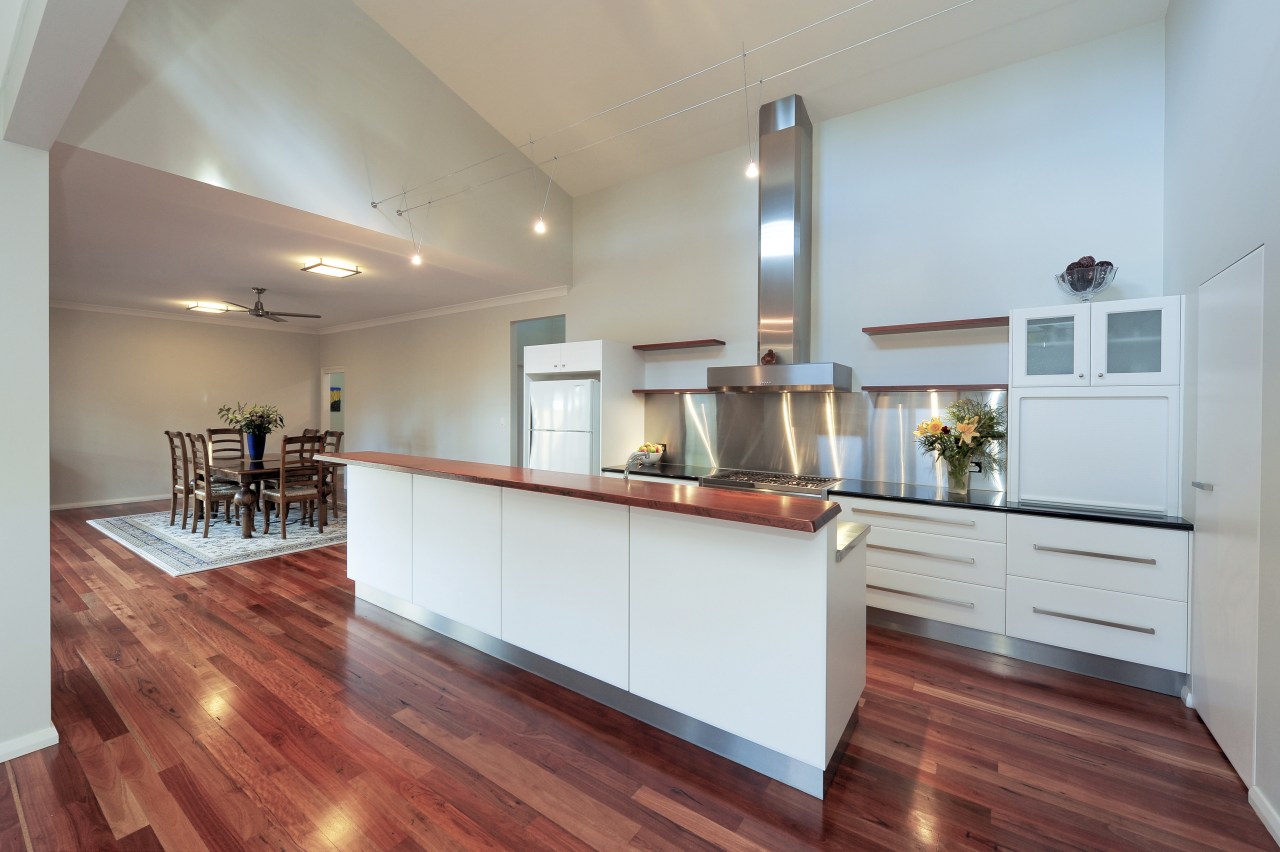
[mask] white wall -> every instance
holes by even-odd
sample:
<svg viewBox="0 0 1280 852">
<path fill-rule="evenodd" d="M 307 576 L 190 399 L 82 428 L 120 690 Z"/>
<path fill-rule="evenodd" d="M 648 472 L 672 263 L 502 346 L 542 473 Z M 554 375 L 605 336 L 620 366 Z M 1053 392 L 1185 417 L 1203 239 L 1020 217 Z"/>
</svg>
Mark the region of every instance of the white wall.
<svg viewBox="0 0 1280 852">
<path fill-rule="evenodd" d="M 541 239 L 530 233 L 546 192 L 546 174 L 535 169 L 480 187 L 480 183 L 529 166 L 529 161 L 388 34 L 347 0 L 274 0 L 270 3 L 169 0 L 162 3 L 129 3 L 58 139 L 62 142 L 382 232 L 409 238 L 408 219 L 396 216 L 397 198 L 374 210 L 369 202 L 441 177 L 496 154 L 506 155 L 486 166 L 434 184 L 432 192 L 409 196 L 410 205 L 445 196 L 474 184 L 472 191 L 434 205 L 428 222 L 423 209 L 413 213 L 419 239 L 451 253 L 503 266 L 560 286 L 569 282 L 571 200 L 554 186 L 546 210 L 552 230 Z"/>
<path fill-rule="evenodd" d="M 1050 276 L 1086 252 L 1117 263 L 1120 274 L 1105 298 L 1129 298 L 1163 293 L 1163 28 L 1156 23 L 819 124 L 814 131 L 814 358 L 852 365 L 856 384 L 1007 382 L 1007 337 L 1001 330 L 868 339 L 860 330 L 863 326 L 1007 314 L 1009 308 L 1066 303 Z M 569 297 L 569 338 L 615 337 L 632 343 L 718 336 L 730 343 L 724 350 L 649 357 L 649 386 L 702 387 L 705 364 L 754 362 L 756 303 L 755 185 L 741 176 L 745 150 L 718 155 L 575 200 L 574 286 Z"/>
<path fill-rule="evenodd" d="M 387 451 L 507 465 L 511 457 L 511 321 L 563 313 L 564 297 L 558 297 L 325 335 L 322 339 L 321 361 L 345 367 L 345 451 Z"/>
<path fill-rule="evenodd" d="M 0 257 L 4 257 L 5 271 L 0 291 L 8 317 L 4 333 L 0 335 L 0 357 L 5 373 L 5 415 L 0 421 L 0 441 L 6 448 L 6 488 L 0 491 L 0 540 L 4 541 L 3 592 L 0 602 L 0 682 L 0 762 L 57 741 L 51 722 L 49 571 L 49 437 L 49 330 L 46 318 L 48 299 L 48 196 L 49 174 L 47 153 L 0 140 Z"/>
<path fill-rule="evenodd" d="M 1210 3 L 1203 0 L 1173 0 L 1167 18 L 1167 92 L 1166 273 L 1169 292 L 1188 294 L 1189 313 L 1194 320 L 1197 286 L 1260 245 L 1280 246 L 1280 97 L 1280 7 L 1269 3 Z M 1280 842 L 1280 652 L 1280 528 L 1264 522 L 1261 537 L 1261 576 L 1257 599 L 1260 612 L 1256 784 L 1250 799 Z M 1223 422 L 1247 435 L 1264 435 L 1260 441 L 1264 507 L 1280 474 L 1280 447 L 1266 437 L 1266 427 L 1280 419 L 1280 297 L 1280 264 L 1273 262 L 1266 267 L 1263 328 L 1263 423 L 1237 424 L 1226 411 Z M 1187 425 L 1195 427 L 1194 404 L 1188 406 Z M 1195 364 L 1195 350 L 1188 352 L 1188 364 Z M 1194 434 L 1188 436 L 1188 450 L 1194 447 Z M 1197 571 L 1211 570 L 1211 566 L 1196 566 Z"/>
<path fill-rule="evenodd" d="M 199 432 L 224 425 L 216 415 L 220 405 L 240 402 L 278 405 L 285 418 L 284 434 L 300 434 L 304 427 L 319 427 L 320 338 L 316 335 L 217 325 L 212 322 L 173 320 L 57 308 L 51 310 L 51 442 L 49 455 L 53 507 L 97 504 L 169 494 L 169 463 L 164 430 Z M 280 430 L 268 437 L 267 452 L 277 452 Z"/>
</svg>

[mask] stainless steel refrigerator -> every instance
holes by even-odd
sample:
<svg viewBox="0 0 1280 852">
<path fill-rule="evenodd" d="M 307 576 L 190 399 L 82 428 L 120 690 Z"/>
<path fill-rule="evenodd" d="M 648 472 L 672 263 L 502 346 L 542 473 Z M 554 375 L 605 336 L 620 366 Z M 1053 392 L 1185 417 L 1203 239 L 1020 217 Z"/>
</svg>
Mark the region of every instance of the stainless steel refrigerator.
<svg viewBox="0 0 1280 852">
<path fill-rule="evenodd" d="M 527 458 L 529 468 L 564 472 L 597 475 L 600 471 L 599 448 L 599 381 L 594 379 L 576 379 L 572 380 L 530 381 L 528 389 L 528 412 Z"/>
</svg>

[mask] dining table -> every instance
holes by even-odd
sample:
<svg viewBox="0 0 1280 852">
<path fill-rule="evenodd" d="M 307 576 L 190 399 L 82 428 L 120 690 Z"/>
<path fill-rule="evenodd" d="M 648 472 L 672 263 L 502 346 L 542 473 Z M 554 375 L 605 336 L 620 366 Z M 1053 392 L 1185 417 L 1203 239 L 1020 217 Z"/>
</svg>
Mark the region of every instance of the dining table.
<svg viewBox="0 0 1280 852">
<path fill-rule="evenodd" d="M 234 502 L 239 511 L 243 538 L 253 538 L 254 518 L 259 499 L 260 483 L 268 479 L 278 479 L 280 474 L 280 454 L 265 454 L 261 459 L 237 458 L 210 459 L 209 470 L 215 477 L 238 483 L 239 488 L 234 497 Z"/>
</svg>

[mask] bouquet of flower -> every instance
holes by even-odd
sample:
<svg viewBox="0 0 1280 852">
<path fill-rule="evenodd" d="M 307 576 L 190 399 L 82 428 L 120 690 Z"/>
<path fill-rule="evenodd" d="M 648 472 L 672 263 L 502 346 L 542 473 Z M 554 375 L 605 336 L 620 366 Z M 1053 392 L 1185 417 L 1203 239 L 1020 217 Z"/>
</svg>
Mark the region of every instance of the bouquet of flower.
<svg viewBox="0 0 1280 852">
<path fill-rule="evenodd" d="M 221 406 L 217 413 L 229 426 L 238 427 L 246 434 L 255 435 L 267 435 L 275 429 L 284 427 L 284 419 L 276 406 L 254 404 L 248 407 L 238 402 L 234 408 L 228 405 Z"/>
<path fill-rule="evenodd" d="M 971 463 L 978 460 L 987 470 L 1004 470 L 1004 460 L 998 452 L 998 443 L 1006 438 L 1006 410 L 979 401 L 965 398 L 952 403 L 944 412 L 949 425 L 936 416 L 919 424 L 914 433 L 922 450 L 934 454 L 946 465 L 950 482 L 954 484 L 964 483 Z"/>
</svg>

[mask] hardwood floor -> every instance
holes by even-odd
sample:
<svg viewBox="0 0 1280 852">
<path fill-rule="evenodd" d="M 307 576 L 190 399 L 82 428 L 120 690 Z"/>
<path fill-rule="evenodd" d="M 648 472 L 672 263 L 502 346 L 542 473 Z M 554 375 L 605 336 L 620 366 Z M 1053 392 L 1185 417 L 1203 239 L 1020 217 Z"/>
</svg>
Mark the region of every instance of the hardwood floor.
<svg viewBox="0 0 1280 852">
<path fill-rule="evenodd" d="M 512 849 L 1079 848 L 1276 848 L 1246 802 L 1246 792 L 1196 716 L 1175 699 L 922 639 L 874 629 L 868 638 L 869 680 L 857 729 L 827 799 L 821 802 L 353 598 L 344 574 L 344 547 L 328 548 L 173 579 L 83 523 L 87 519 L 150 509 L 136 504 L 53 514 L 53 715 L 62 743 L 7 763 L 0 784 L 0 849 Z"/>
</svg>

